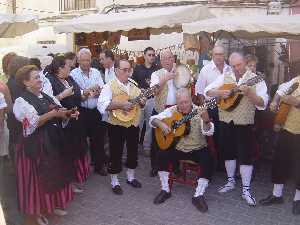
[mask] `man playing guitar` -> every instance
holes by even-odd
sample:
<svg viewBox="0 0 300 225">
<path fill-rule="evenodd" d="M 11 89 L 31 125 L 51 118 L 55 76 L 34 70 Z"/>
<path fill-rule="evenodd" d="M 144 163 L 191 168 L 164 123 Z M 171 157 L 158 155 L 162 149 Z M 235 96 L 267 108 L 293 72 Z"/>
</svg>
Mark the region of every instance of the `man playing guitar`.
<svg viewBox="0 0 300 225">
<path fill-rule="evenodd" d="M 236 160 L 238 160 L 240 164 L 240 172 L 242 179 L 243 190 L 242 191 L 242 198 L 251 206 L 255 206 L 256 204 L 255 198 L 250 194 L 250 186 L 253 168 L 253 153 L 254 147 L 252 144 L 252 138 L 253 134 L 252 128 L 254 121 L 255 109 L 264 110 L 266 107 L 268 102 L 267 87 L 264 81 L 262 81 L 251 87 L 243 84 L 257 75 L 246 69 L 246 62 L 244 56 L 239 53 L 235 52 L 230 55 L 229 60 L 230 65 L 233 69 L 233 73 L 226 73 L 215 80 L 215 81 L 205 88 L 204 94 L 209 97 L 215 97 L 223 99 L 227 99 L 232 94 L 231 90 L 219 90 L 220 87 L 226 84 L 236 84 L 239 90 L 242 93 L 242 97 L 239 103 L 233 110 L 227 111 L 219 107 L 220 129 L 220 147 L 225 160 L 225 164 L 228 180 L 226 184 L 218 190 L 221 193 L 225 193 L 235 188 L 236 181 L 235 180 Z"/>
<path fill-rule="evenodd" d="M 105 84 L 99 97 L 97 108 L 103 115 L 107 110 L 109 114 L 108 122 L 109 124 L 108 128 L 109 144 L 110 155 L 108 171 L 111 175 L 112 192 L 119 195 L 123 193 L 118 179 L 118 175 L 122 170 L 122 156 L 124 143 L 126 142 L 127 152 L 127 159 L 125 164 L 127 168 L 127 183 L 135 188 L 141 188 L 141 184 L 135 177 L 135 169 L 138 164 L 138 145 L 139 131 L 140 111 L 140 107 L 145 104 L 145 100 L 143 99 L 136 105 L 128 100 L 129 101 L 119 100 L 115 100 L 116 97 L 124 94 L 129 96 L 129 99 L 133 99 L 139 96 L 141 92 L 136 83 L 129 78 L 133 72 L 130 64 L 127 60 L 121 60 L 115 64 L 116 78 Z M 121 120 L 113 114 L 113 110 L 123 110 L 127 112 L 131 111 L 136 106 L 136 112 L 132 120 L 126 121 Z"/>
<path fill-rule="evenodd" d="M 156 197 L 154 200 L 154 204 L 160 204 L 167 200 L 171 195 L 168 180 L 169 179 L 168 164 L 171 162 L 179 160 L 190 160 L 200 165 L 202 170 L 202 175 L 198 180 L 198 185 L 196 189 L 194 197 L 192 198 L 192 202 L 200 212 L 206 212 L 208 209 L 207 205 L 203 196 L 213 172 L 213 156 L 207 147 L 207 143 L 204 135 L 213 136 L 214 126 L 210 121 L 206 110 L 200 115 L 199 113 L 190 120 L 190 129 L 189 133 L 179 139 L 175 146 L 163 151 L 164 150 L 158 150 L 158 173 L 161 183 L 162 190 Z M 176 93 L 176 105 L 166 109 L 157 115 L 152 116 L 150 119 L 150 125 L 161 129 L 165 135 L 173 132 L 170 127 L 165 124 L 162 120 L 171 117 L 175 111 L 186 115 L 196 109 L 196 106 L 192 104 L 192 100 L 189 89 L 181 88 Z"/>
<path fill-rule="evenodd" d="M 280 111 L 281 103 L 282 102 L 290 106 L 286 119 L 283 124 L 282 128 L 279 132 L 279 136 L 273 159 L 272 172 L 272 181 L 274 185 L 272 194 L 266 198 L 261 200 L 260 203 L 265 206 L 283 203 L 283 188 L 285 183 L 289 176 L 295 175 L 296 191 L 294 198 L 292 211 L 294 215 L 300 215 L 300 163 L 299 165 L 300 159 L 299 145 L 300 135 L 300 90 L 299 86 L 300 80 L 300 75 L 288 82 L 280 85 L 270 106 L 271 111 L 275 112 Z M 298 83 L 297 88 L 289 95 L 285 94 L 295 83 Z M 294 170 L 296 174 L 293 174 Z"/>
</svg>

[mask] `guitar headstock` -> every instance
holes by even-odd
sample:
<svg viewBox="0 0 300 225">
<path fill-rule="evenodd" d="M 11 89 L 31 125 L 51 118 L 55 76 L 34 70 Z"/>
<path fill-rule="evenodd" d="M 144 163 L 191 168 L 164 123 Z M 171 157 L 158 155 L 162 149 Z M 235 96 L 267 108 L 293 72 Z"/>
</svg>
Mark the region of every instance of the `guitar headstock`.
<svg viewBox="0 0 300 225">
<path fill-rule="evenodd" d="M 299 86 L 299 82 L 294 82 L 296 83 L 293 83 L 291 87 L 287 90 L 285 94 L 288 95 L 292 94 Z"/>
<path fill-rule="evenodd" d="M 205 108 L 210 109 L 214 109 L 216 107 L 217 103 L 217 102 L 216 98 L 213 98 L 209 100 L 206 100 L 204 104 Z"/>
<path fill-rule="evenodd" d="M 246 85 L 251 86 L 255 85 L 255 84 L 260 82 L 263 81 L 264 81 L 265 77 L 265 75 L 261 73 L 253 77 L 246 81 Z"/>
<path fill-rule="evenodd" d="M 153 96 L 158 89 L 159 87 L 158 83 L 157 85 L 152 86 L 151 88 L 147 89 L 143 92 L 142 93 L 142 97 L 148 98 L 149 97 Z"/>
</svg>

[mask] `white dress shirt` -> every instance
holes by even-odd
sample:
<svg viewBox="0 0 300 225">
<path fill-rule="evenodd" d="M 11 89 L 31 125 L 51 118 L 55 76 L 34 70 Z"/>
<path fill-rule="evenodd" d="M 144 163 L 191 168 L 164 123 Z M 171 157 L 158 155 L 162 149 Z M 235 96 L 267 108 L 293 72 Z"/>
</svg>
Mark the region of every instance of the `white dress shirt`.
<svg viewBox="0 0 300 225">
<path fill-rule="evenodd" d="M 96 85 L 100 87 L 101 89 L 104 85 L 104 83 L 103 81 L 100 73 L 97 69 L 93 68 L 90 68 L 89 74 L 88 76 L 82 71 L 80 67 L 73 69 L 70 74 L 75 81 L 79 86 L 81 90 L 85 90 L 92 87 L 96 86 Z M 92 109 L 96 108 L 97 106 L 98 97 L 96 96 L 94 97 L 89 97 L 84 101 L 81 104 L 82 107 Z"/>
<path fill-rule="evenodd" d="M 195 86 L 195 90 L 196 94 L 204 95 L 204 89 L 210 84 L 223 74 L 226 72 L 231 71 L 231 67 L 225 63 L 224 64 L 223 70 L 222 73 L 220 71 L 212 60 L 209 63 L 202 68 L 199 74 L 198 79 Z"/>
<path fill-rule="evenodd" d="M 174 84 L 174 83 L 173 79 L 167 81 L 168 91 L 167 99 L 165 105 L 175 105 L 176 103 L 176 92 L 177 90 Z M 158 71 L 154 71 L 151 76 L 150 87 L 152 87 L 158 84 L 159 84 L 160 79 L 159 78 Z M 166 74 L 167 72 L 167 70 L 163 69 Z"/>
<path fill-rule="evenodd" d="M 105 80 L 105 84 L 109 82 L 115 78 L 116 78 L 114 67 L 113 65 L 111 68 L 106 68 L 105 71 L 105 76 L 104 74 Z"/>
<path fill-rule="evenodd" d="M 172 117 L 173 113 L 177 110 L 177 105 L 170 107 L 166 109 L 160 113 L 156 115 L 150 117 L 149 124 L 151 127 L 155 128 L 157 127 L 153 126 L 152 122 L 154 119 L 163 120 L 163 119 Z M 202 134 L 208 136 L 212 136 L 214 132 L 214 125 L 211 121 L 210 124 L 210 129 L 207 131 L 206 132 L 203 128 L 203 121 L 201 118 L 201 130 Z M 196 107 L 194 104 L 193 109 L 196 109 Z"/>
<path fill-rule="evenodd" d="M 106 110 L 109 105 L 110 105 L 112 98 L 112 92 L 110 84 L 109 83 L 104 85 L 100 95 L 98 99 L 97 108 L 99 112 L 103 115 L 107 114 L 106 113 Z M 116 79 L 123 91 L 129 95 L 129 92 L 131 83 L 129 82 L 126 83 L 128 84 L 125 84 L 121 82 L 116 78 Z"/>
<path fill-rule="evenodd" d="M 265 110 L 267 106 L 269 98 L 267 91 L 267 86 L 265 82 L 266 81 L 262 81 L 258 83 L 255 86 L 256 95 L 262 98 L 264 102 L 264 106 L 262 107 L 256 105 L 256 108 L 259 110 Z M 219 88 L 220 87 L 224 84 L 224 74 L 220 76 L 217 79 L 205 88 L 204 93 L 205 98 L 210 99 L 212 98 L 208 96 L 207 97 L 207 92 L 210 90 Z M 243 77 L 239 79 L 238 83 L 235 84 L 240 85 L 245 82 L 245 78 L 243 74 Z M 236 78 L 234 74 L 235 73 L 230 73 L 230 75 L 236 83 Z"/>
<path fill-rule="evenodd" d="M 297 81 L 295 80 L 300 78 L 296 77 L 291 80 L 287 82 L 283 83 L 279 86 L 277 92 L 276 92 L 279 96 L 283 97 L 282 96 L 286 95 L 286 94 L 288 90 L 288 89 Z"/>
<path fill-rule="evenodd" d="M 40 78 L 42 82 L 42 91 L 46 94 L 50 96 L 53 96 L 53 91 L 51 83 L 47 77 L 46 77 L 42 71 L 39 74 Z"/>
<path fill-rule="evenodd" d="M 23 133 L 24 137 L 26 137 L 30 135 L 38 128 L 39 120 L 40 116 L 34 107 L 24 99 L 22 97 L 18 97 L 15 101 L 15 102 L 13 106 L 13 112 L 17 120 L 22 123 L 26 121 L 27 124 L 29 125 L 23 128 Z M 53 100 L 57 105 L 61 106 L 60 103 L 55 97 L 51 96 Z M 63 126 L 64 128 L 67 124 L 68 120 L 67 119 L 64 123 L 63 121 Z M 41 94 L 37 97 L 41 98 L 43 97 Z"/>
</svg>

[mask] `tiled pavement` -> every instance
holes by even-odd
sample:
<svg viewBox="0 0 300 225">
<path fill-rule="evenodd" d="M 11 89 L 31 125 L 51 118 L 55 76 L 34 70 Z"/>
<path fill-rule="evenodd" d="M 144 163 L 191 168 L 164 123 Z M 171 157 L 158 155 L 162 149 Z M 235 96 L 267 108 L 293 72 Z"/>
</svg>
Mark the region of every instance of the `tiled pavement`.
<svg viewBox="0 0 300 225">
<path fill-rule="evenodd" d="M 124 170 L 120 177 L 121 185 L 124 191 L 123 196 L 117 196 L 113 194 L 111 190 L 109 177 L 101 177 L 97 175 L 92 175 L 85 186 L 85 193 L 75 196 L 75 200 L 71 203 L 68 209 L 68 215 L 64 217 L 59 217 L 53 216 L 50 220 L 50 224 L 57 225 L 230 225 L 300 225 L 300 216 L 293 216 L 291 212 L 292 200 L 294 192 L 291 183 L 285 191 L 285 202 L 283 205 L 267 207 L 258 206 L 254 208 L 247 205 L 240 197 L 240 188 L 225 194 L 218 194 L 216 190 L 224 181 L 224 174 L 220 173 L 215 174 L 214 178 L 206 192 L 206 197 L 209 208 L 208 212 L 203 214 L 196 210 L 190 201 L 195 190 L 189 186 L 175 184 L 173 188 L 172 197 L 163 204 L 158 206 L 153 204 L 153 198 L 160 192 L 159 178 L 149 178 L 149 158 L 142 157 L 141 155 L 137 172 L 137 178 L 141 181 L 143 185 L 142 189 L 134 189 L 126 184 L 126 180 Z M 268 166 L 265 166 L 259 170 L 253 183 L 253 190 L 257 199 L 260 199 L 270 193 L 272 186 L 269 182 L 269 175 Z"/>
</svg>

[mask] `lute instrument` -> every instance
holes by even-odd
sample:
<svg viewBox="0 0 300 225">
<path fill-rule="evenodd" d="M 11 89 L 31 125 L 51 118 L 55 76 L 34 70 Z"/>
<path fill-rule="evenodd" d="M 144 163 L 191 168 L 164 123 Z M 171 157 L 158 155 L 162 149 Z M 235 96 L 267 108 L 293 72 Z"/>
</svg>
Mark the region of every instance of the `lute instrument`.
<svg viewBox="0 0 300 225">
<path fill-rule="evenodd" d="M 274 129 L 275 131 L 279 131 L 284 124 L 287 118 L 289 112 L 291 108 L 291 105 L 288 104 L 283 102 L 280 102 L 278 111 L 276 113 L 274 120 Z M 294 93 L 298 88 L 299 86 L 299 82 L 295 82 L 285 93 L 285 95 L 290 95 Z"/>
<path fill-rule="evenodd" d="M 118 96 L 113 97 L 113 101 L 117 101 L 122 102 L 127 101 L 134 104 L 134 108 L 129 111 L 126 111 L 121 109 L 117 109 L 113 110 L 112 111 L 113 116 L 117 118 L 119 120 L 123 122 L 128 122 L 132 120 L 133 120 L 136 115 L 137 111 L 137 103 L 138 105 L 142 98 L 148 98 L 154 95 L 157 90 L 158 90 L 159 86 L 160 85 L 154 85 L 154 86 L 147 89 L 143 91 L 140 95 L 133 99 L 130 99 L 128 94 L 124 92 L 124 94 L 116 95 Z"/>
<path fill-rule="evenodd" d="M 223 110 L 228 111 L 233 111 L 238 105 L 243 97 L 243 95 L 241 91 L 240 92 L 239 87 L 243 85 L 252 86 L 264 80 L 264 76 L 262 75 L 257 75 L 252 78 L 249 79 L 245 82 L 239 85 L 237 85 L 234 83 L 224 84 L 219 88 L 217 89 L 222 90 L 230 90 L 230 94 L 228 98 L 220 98 L 218 101 L 218 107 Z"/>
<path fill-rule="evenodd" d="M 183 115 L 183 114 L 177 111 L 175 111 L 171 117 L 163 119 L 162 121 L 168 125 L 171 129 L 173 131 L 166 135 L 164 135 L 163 131 L 159 128 L 155 128 L 155 137 L 160 150 L 166 150 L 170 148 L 173 144 L 176 138 L 183 136 L 185 134 L 187 127 L 186 123 L 189 121 L 200 112 L 207 109 L 208 108 L 212 109 L 216 107 L 216 100 L 214 99 L 210 99 L 212 100 L 207 101 L 203 104 L 197 107 L 189 113 L 187 115 Z"/>
</svg>

